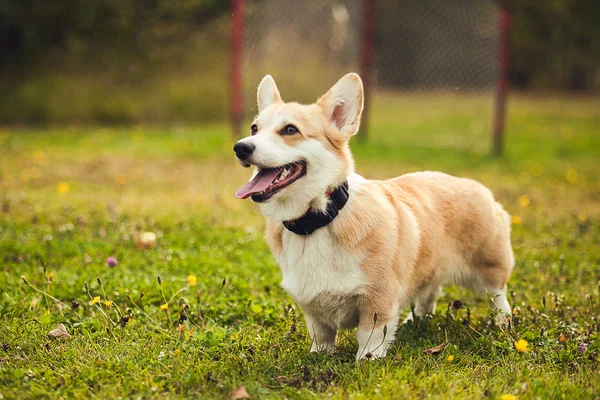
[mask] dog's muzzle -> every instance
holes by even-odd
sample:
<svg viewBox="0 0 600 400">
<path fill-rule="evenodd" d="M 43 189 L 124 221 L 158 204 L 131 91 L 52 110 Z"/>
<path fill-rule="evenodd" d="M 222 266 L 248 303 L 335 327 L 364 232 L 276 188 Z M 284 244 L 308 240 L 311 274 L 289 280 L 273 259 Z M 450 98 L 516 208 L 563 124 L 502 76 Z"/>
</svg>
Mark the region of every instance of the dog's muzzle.
<svg viewBox="0 0 600 400">
<path fill-rule="evenodd" d="M 236 143 L 233 149 L 236 154 L 236 157 L 241 161 L 247 161 L 254 151 L 255 150 L 255 146 L 253 144 L 244 142 L 240 142 Z"/>
</svg>

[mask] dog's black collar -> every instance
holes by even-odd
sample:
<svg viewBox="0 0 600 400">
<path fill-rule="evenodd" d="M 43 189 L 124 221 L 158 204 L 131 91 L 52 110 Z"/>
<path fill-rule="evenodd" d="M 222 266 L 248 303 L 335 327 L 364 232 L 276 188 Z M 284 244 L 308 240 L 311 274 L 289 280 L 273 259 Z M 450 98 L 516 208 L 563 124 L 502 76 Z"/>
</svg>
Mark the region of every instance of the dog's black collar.
<svg viewBox="0 0 600 400">
<path fill-rule="evenodd" d="M 325 212 L 317 211 L 310 211 L 302 217 L 296 220 L 288 221 L 284 221 L 283 224 L 288 230 L 298 235 L 310 235 L 316 230 L 325 226 L 332 222 L 336 217 L 341 209 L 345 206 L 349 198 L 349 187 L 347 179 L 339 186 L 332 191 L 330 195 L 327 207 Z"/>
</svg>

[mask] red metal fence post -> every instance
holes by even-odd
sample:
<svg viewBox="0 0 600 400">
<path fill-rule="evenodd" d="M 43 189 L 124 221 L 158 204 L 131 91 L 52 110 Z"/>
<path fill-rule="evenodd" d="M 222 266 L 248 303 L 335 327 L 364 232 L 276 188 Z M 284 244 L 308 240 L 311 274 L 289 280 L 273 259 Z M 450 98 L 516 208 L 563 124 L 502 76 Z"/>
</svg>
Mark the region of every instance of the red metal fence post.
<svg viewBox="0 0 600 400">
<path fill-rule="evenodd" d="M 506 115 L 506 107 L 509 84 L 508 73 L 509 69 L 510 53 L 509 33 L 510 29 L 510 14 L 506 4 L 501 3 L 501 7 L 499 23 L 500 33 L 500 66 L 499 77 L 497 85 L 494 120 L 493 125 L 493 139 L 492 154 L 499 155 L 503 154 L 505 125 Z"/>
<path fill-rule="evenodd" d="M 364 87 L 364 107 L 362 117 L 362 128 L 358 138 L 362 141 L 366 141 L 368 137 L 369 110 L 371 94 L 372 78 L 373 49 L 374 31 L 375 7 L 375 0 L 363 0 L 362 42 L 361 50 L 360 71 Z"/>
<path fill-rule="evenodd" d="M 242 65 L 243 43 L 244 7 L 245 0 L 232 0 L 232 22 L 231 31 L 230 54 L 230 75 L 229 79 L 230 87 L 230 114 L 232 129 L 235 137 L 240 136 L 241 126 L 243 119 L 242 81 Z"/>
</svg>

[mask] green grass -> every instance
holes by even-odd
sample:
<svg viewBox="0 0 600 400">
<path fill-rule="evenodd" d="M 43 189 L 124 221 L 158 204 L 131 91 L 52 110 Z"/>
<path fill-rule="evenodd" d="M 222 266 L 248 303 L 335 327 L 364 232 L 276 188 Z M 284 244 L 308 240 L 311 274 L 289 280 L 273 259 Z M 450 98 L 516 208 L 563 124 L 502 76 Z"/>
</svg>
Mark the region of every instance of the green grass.
<svg viewBox="0 0 600 400">
<path fill-rule="evenodd" d="M 436 317 L 398 328 L 396 344 L 386 359 L 355 364 L 356 342 L 351 331 L 341 335 L 336 355 L 312 354 L 301 312 L 279 286 L 280 273 L 262 238 L 262 219 L 254 205 L 235 199 L 232 194 L 247 178 L 248 171 L 239 167 L 231 155 L 232 140 L 225 125 L 180 128 L 79 128 L 0 131 L 0 398 L 123 398 L 182 397 L 227 398 L 238 386 L 245 386 L 252 398 L 498 398 L 507 393 L 523 398 L 597 398 L 600 394 L 599 354 L 600 276 L 600 100 L 516 97 L 510 100 L 506 157 L 488 158 L 489 103 L 478 98 L 414 95 L 396 96 L 387 94 L 375 98 L 369 143 L 353 143 L 358 170 L 367 177 L 382 178 L 422 169 L 435 169 L 477 179 L 489 186 L 514 217 L 513 240 L 517 263 L 509 285 L 515 316 L 511 330 L 493 326 L 488 301 L 452 286 L 438 302 Z M 138 250 L 135 237 L 147 230 L 159 235 L 156 248 Z M 47 338 L 47 333 L 63 322 L 72 337 L 58 341 Z M 424 355 L 423 350 L 448 341 L 449 346 L 438 355 Z M 512 344 L 519 338 L 529 341 L 529 351 L 520 354 Z M 115 256 L 119 263 L 114 269 L 104 265 L 108 256 Z M 188 275 L 197 276 L 197 285 L 189 288 Z M 461 309 L 449 306 L 456 300 L 463 302 Z M 93 296 L 101 296 L 99 304 L 90 305 Z M 167 300 L 168 310 L 159 309 Z"/>
</svg>

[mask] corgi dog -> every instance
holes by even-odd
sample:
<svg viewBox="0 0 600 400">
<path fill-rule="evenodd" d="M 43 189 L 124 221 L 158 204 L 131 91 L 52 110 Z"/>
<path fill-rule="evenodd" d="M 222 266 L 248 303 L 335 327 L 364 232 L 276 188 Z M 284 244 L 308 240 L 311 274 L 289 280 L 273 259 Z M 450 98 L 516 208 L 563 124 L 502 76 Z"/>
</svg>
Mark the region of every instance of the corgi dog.
<svg viewBox="0 0 600 400">
<path fill-rule="evenodd" d="M 443 286 L 448 283 L 459 284 L 489 295 L 503 320 L 512 313 L 507 297 L 507 285 L 514 263 L 510 239 L 510 217 L 485 186 L 471 179 L 459 178 L 438 172 L 411 173 L 387 180 L 368 180 L 357 174 L 349 147 L 349 139 L 358 132 L 363 106 L 363 86 L 359 75 L 351 73 L 344 76 L 314 104 L 306 105 L 283 101 L 271 75 L 265 76 L 258 87 L 257 99 L 259 112 L 250 127 L 251 135 L 238 141 L 233 148 L 242 166 L 255 168 L 252 177 L 235 195 L 240 199 L 252 198 L 266 218 L 266 237 L 269 246 L 281 269 L 283 287 L 303 311 L 312 344 L 311 351 L 335 351 L 337 330 L 357 328 L 357 360 L 383 357 L 394 340 L 401 309 L 414 306 L 406 320 L 433 314 Z"/>
</svg>

